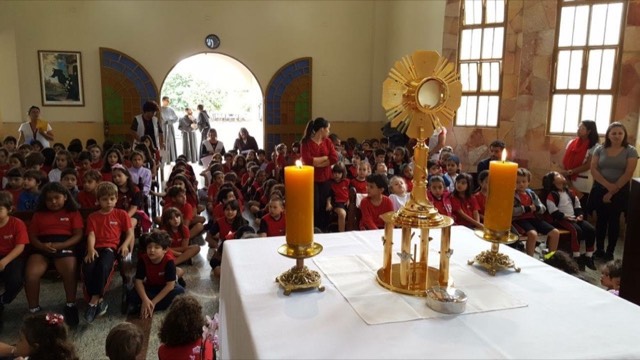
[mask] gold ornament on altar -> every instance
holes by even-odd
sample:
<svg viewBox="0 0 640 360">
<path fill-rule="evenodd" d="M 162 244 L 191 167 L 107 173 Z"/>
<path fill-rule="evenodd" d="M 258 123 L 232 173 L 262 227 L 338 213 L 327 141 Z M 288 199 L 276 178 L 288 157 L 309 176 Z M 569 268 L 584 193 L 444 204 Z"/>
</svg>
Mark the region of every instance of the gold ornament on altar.
<svg viewBox="0 0 640 360">
<path fill-rule="evenodd" d="M 454 65 L 434 51 L 416 51 L 412 55 L 404 57 L 395 63 L 383 85 L 382 104 L 388 118 L 391 122 L 391 126 L 413 138 L 417 138 L 417 144 L 414 149 L 414 169 L 413 188 L 409 199 L 400 210 L 382 215 L 385 222 L 383 265 L 377 272 L 377 280 L 381 285 L 389 290 L 415 296 L 427 296 L 427 290 L 431 288 L 447 288 L 449 284 L 449 259 L 452 253 L 450 241 L 452 218 L 440 214 L 427 198 L 427 162 L 429 150 L 425 143 L 435 130 L 450 124 L 461 101 L 462 86 Z M 441 229 L 440 263 L 439 268 L 429 267 L 429 232 L 434 229 Z M 398 254 L 401 263 L 392 264 L 393 229 L 397 226 L 402 228 L 402 237 L 401 250 Z M 412 249 L 413 228 L 419 229 L 419 247 L 415 243 Z"/>
</svg>

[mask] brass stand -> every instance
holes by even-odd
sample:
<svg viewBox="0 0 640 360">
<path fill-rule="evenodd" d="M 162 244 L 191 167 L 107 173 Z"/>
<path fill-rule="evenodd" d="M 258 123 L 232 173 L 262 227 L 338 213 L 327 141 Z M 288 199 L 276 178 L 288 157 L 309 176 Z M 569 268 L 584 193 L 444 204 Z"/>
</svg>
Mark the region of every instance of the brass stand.
<svg viewBox="0 0 640 360">
<path fill-rule="evenodd" d="M 309 246 L 299 246 L 295 247 L 285 244 L 279 247 L 278 252 L 283 256 L 296 259 L 296 265 L 278 276 L 275 280 L 284 290 L 284 295 L 288 296 L 295 291 L 305 291 L 316 288 L 321 292 L 326 289 L 321 284 L 321 275 L 316 271 L 308 269 L 304 264 L 304 259 L 312 257 L 320 253 L 323 249 L 321 245 L 317 243 L 313 243 Z"/>
<path fill-rule="evenodd" d="M 519 273 L 522 268 L 517 267 L 513 261 L 506 255 L 499 252 L 499 244 L 510 244 L 518 240 L 518 236 L 507 231 L 503 232 L 497 232 L 486 228 L 482 230 L 474 230 L 475 235 L 484 240 L 492 243 L 491 250 L 481 252 L 473 259 L 468 261 L 468 265 L 478 264 L 486 269 L 490 275 L 495 276 L 496 272 L 512 268 Z"/>
</svg>

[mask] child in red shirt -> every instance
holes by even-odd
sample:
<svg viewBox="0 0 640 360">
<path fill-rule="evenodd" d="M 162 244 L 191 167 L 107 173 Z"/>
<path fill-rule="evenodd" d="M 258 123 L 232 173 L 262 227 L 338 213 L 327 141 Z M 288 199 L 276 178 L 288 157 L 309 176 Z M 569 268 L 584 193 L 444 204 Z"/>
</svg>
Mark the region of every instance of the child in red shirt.
<svg viewBox="0 0 640 360">
<path fill-rule="evenodd" d="M 441 215 L 452 216 L 452 207 L 450 199 L 450 195 L 446 189 L 445 182 L 443 177 L 438 175 L 433 175 L 430 179 L 428 184 L 429 190 L 427 194 L 428 198 L 436 208 Z"/>
<path fill-rule="evenodd" d="M 163 209 L 160 228 L 168 233 L 171 237 L 172 241 L 170 245 L 170 251 L 175 258 L 176 265 L 178 265 L 188 261 L 200 252 L 200 247 L 197 245 L 188 245 L 191 237 L 189 228 L 183 223 L 183 215 L 180 210 L 174 207 Z"/>
<path fill-rule="evenodd" d="M 361 230 L 383 229 L 385 225 L 384 221 L 379 216 L 388 212 L 393 212 L 393 203 L 384 193 L 387 191 L 388 181 L 386 176 L 381 174 L 374 174 L 367 177 L 367 190 L 368 196 L 362 199 L 360 206 L 361 214 L 361 218 L 359 226 Z"/>
<path fill-rule="evenodd" d="M 466 173 L 462 173 L 457 175 L 454 183 L 455 187 L 453 194 L 449 197 L 451 202 L 453 216 L 456 224 L 465 226 L 472 229 L 477 228 L 482 228 L 483 226 L 480 221 L 477 202 L 475 200 L 471 195 L 472 177 Z"/>
<path fill-rule="evenodd" d="M 104 315 L 109 305 L 103 300 L 106 285 L 117 256 L 126 258 L 133 249 L 134 231 L 130 218 L 125 210 L 115 208 L 118 196 L 118 189 L 114 183 L 103 182 L 98 185 L 96 192 L 101 209 L 88 216 L 86 229 L 87 241 L 87 251 L 82 268 L 85 287 L 90 298 L 85 315 L 86 321 L 90 323 L 94 321 L 95 317 Z M 124 241 L 120 242 L 123 232 L 125 236 Z"/>
<path fill-rule="evenodd" d="M 2 323 L 2 316 L 5 304 L 11 303 L 22 289 L 24 277 L 24 259 L 20 256 L 29 242 L 26 225 L 20 219 L 10 216 L 9 213 L 13 205 L 12 195 L 5 191 L 0 191 L 0 267 L 4 284 L 4 292 L 0 297 L 0 323 Z"/>
<path fill-rule="evenodd" d="M 12 195 L 14 209 L 18 207 L 18 203 L 19 197 L 23 189 L 23 170 L 18 167 L 13 167 L 6 172 L 5 177 L 7 179 L 7 183 L 4 189 Z"/>
<path fill-rule="evenodd" d="M 210 248 L 217 248 L 217 250 L 210 260 L 210 264 L 216 276 L 220 276 L 220 269 L 224 240 L 236 239 L 236 232 L 243 226 L 247 225 L 247 221 L 243 218 L 238 201 L 236 200 L 231 200 L 224 203 L 224 216 L 215 220 L 209 228 L 206 240 L 209 244 Z"/>
<path fill-rule="evenodd" d="M 36 210 L 31 221 L 29 229 L 30 241 L 33 250 L 27 261 L 25 273 L 25 291 L 30 313 L 42 311 L 39 305 L 40 280 L 46 271 L 50 262 L 53 261 L 62 278 L 66 296 L 66 305 L 64 309 L 65 320 L 70 325 L 76 325 L 79 319 L 76 305 L 77 279 L 77 270 L 76 245 L 81 241 L 83 233 L 83 220 L 75 202 L 66 188 L 57 182 L 52 182 L 43 187 Z"/>
<path fill-rule="evenodd" d="M 192 239 L 201 234 L 204 229 L 204 223 L 203 225 L 204 218 L 200 217 L 196 218 L 193 207 L 187 202 L 186 195 L 186 191 L 184 188 L 174 185 L 167 190 L 167 198 L 170 200 L 171 206 L 176 208 L 181 212 L 184 224 L 184 225 L 188 227 L 190 234 L 190 238 Z M 165 206 L 163 212 L 169 207 Z"/>
<path fill-rule="evenodd" d="M 167 309 L 174 299 L 185 292 L 184 288 L 176 284 L 177 276 L 174 258 L 169 249 L 172 240 L 167 232 L 154 230 L 151 233 L 145 234 L 140 238 L 141 245 L 146 251 L 138 262 L 135 278 L 134 287 L 129 293 L 127 297 L 130 312 L 135 312 L 139 309 L 141 318 L 151 318 L 154 312 Z"/>
<path fill-rule="evenodd" d="M 260 227 L 257 233 L 262 237 L 283 236 L 286 232 L 286 220 L 284 212 L 284 205 L 282 199 L 278 196 L 273 195 L 269 203 L 269 213 L 263 216 L 260 222 Z"/>
<path fill-rule="evenodd" d="M 358 194 L 367 194 L 367 178 L 371 173 L 371 167 L 369 163 L 365 161 L 361 161 L 357 171 L 357 176 L 351 180 L 351 186 L 353 186 Z"/>
<path fill-rule="evenodd" d="M 99 205 L 96 193 L 97 185 L 102 181 L 102 177 L 101 173 L 95 170 L 91 169 L 86 172 L 83 177 L 83 187 L 81 191 L 79 191 L 77 198 L 80 208 L 87 209 L 95 209 L 99 208 Z"/>
<path fill-rule="evenodd" d="M 327 198 L 326 211 L 329 212 L 334 211 L 338 217 L 338 232 L 344 232 L 348 205 L 349 201 L 349 191 L 350 183 L 348 179 L 346 179 L 346 170 L 342 163 L 337 163 L 333 165 L 332 170 L 333 179 L 331 182 L 331 196 Z"/>
</svg>

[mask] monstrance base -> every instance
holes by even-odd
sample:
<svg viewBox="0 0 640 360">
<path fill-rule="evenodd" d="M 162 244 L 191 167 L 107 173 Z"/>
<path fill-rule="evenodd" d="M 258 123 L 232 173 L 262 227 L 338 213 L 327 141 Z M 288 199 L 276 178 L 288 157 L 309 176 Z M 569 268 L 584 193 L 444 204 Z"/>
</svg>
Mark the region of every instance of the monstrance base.
<svg viewBox="0 0 640 360">
<path fill-rule="evenodd" d="M 426 291 L 428 288 L 439 285 L 439 280 L 440 270 L 433 267 L 429 267 L 427 272 L 423 264 L 410 264 L 408 269 L 409 277 L 408 283 L 404 286 L 401 282 L 400 272 L 401 264 L 397 263 L 391 265 L 391 281 L 386 283 L 384 274 L 385 270 L 384 268 L 380 268 L 377 272 L 377 280 L 380 285 L 389 290 L 400 293 L 414 296 L 423 297 L 427 296 Z"/>
</svg>

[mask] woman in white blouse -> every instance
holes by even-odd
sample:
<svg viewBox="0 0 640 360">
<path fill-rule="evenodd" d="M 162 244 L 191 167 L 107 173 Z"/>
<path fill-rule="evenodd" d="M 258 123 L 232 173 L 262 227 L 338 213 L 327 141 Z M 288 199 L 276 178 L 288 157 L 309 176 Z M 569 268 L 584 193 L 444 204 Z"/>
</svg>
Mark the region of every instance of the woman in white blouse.
<svg viewBox="0 0 640 360">
<path fill-rule="evenodd" d="M 50 147 L 50 141 L 54 141 L 54 135 L 51 127 L 49 123 L 43 119 L 40 118 L 40 108 L 36 106 L 31 106 L 28 111 L 29 121 L 21 124 L 19 128 L 19 135 L 17 144 L 20 145 L 24 143 L 30 144 L 32 141 L 37 140 L 46 148 Z"/>
</svg>

